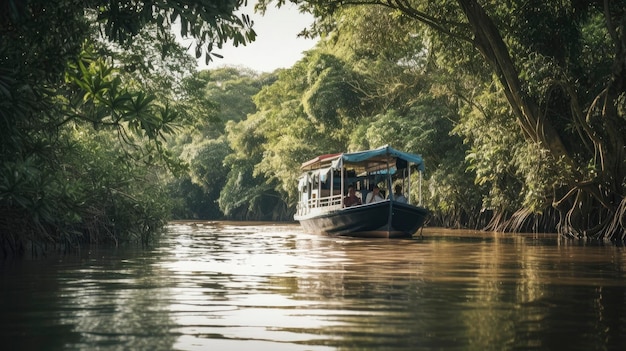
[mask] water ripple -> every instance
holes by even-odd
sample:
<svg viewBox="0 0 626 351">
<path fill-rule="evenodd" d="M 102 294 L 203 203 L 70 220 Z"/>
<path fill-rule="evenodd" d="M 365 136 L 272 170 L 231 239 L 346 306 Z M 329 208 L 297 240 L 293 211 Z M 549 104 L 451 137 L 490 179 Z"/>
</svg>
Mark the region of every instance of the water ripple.
<svg viewBox="0 0 626 351">
<path fill-rule="evenodd" d="M 0 334 L 9 349 L 107 350 L 149 349 L 166 350 L 436 350 L 569 349 L 617 349 L 626 342 L 626 255 L 621 247 L 562 242 L 554 235 L 515 235 L 426 229 L 422 239 L 402 240 L 333 238 L 302 233 L 298 225 L 268 223 L 204 222 L 183 222 L 170 225 L 166 234 L 154 248 L 91 248 L 75 256 L 30 260 L 2 266 L 1 311 Z"/>
</svg>

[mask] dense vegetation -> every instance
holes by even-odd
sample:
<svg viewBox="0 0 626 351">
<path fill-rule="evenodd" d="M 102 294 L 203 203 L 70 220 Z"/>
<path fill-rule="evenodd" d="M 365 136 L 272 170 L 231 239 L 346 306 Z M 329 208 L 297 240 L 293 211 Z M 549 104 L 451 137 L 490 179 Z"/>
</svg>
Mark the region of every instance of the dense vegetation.
<svg viewBox="0 0 626 351">
<path fill-rule="evenodd" d="M 432 212 L 431 225 L 510 231 L 524 230 L 557 231 L 572 237 L 624 239 L 626 202 L 625 43 L 626 8 L 624 1 L 518 1 L 493 4 L 473 0 L 421 1 L 415 0 L 293 1 L 316 16 L 316 23 L 303 34 L 321 36 L 319 44 L 291 68 L 262 74 L 238 67 L 194 72 L 194 62 L 176 42 L 170 30 L 173 20 L 180 24 L 181 34 L 197 38 L 197 56 L 211 59 L 211 51 L 229 39 L 241 45 L 255 38 L 246 17 L 232 16 L 243 1 L 151 1 L 138 4 L 133 1 L 6 1 L 0 10 L 0 240 L 3 255 L 22 252 L 30 245 L 37 248 L 47 244 L 139 240 L 145 241 L 170 218 L 290 220 L 295 206 L 295 177 L 300 163 L 318 154 L 388 145 L 423 155 L 427 163 L 426 204 Z M 282 5 L 284 1 L 261 1 L 259 7 Z"/>
<path fill-rule="evenodd" d="M 442 99 L 434 106 L 451 108 L 452 133 L 464 139 L 466 160 L 478 186 L 471 190 L 482 198 L 477 204 L 472 196 L 456 200 L 455 193 L 469 191 L 456 188 L 434 191 L 447 208 L 440 208 L 440 202 L 430 202 L 433 209 L 446 211 L 443 217 L 456 216 L 461 224 L 467 223 L 462 210 L 469 209 L 474 222 L 480 223 L 482 210 L 491 212 L 489 228 L 499 230 L 554 230 L 571 237 L 624 239 L 626 223 L 626 83 L 626 3 L 622 1 L 510 1 L 497 3 L 472 0 L 425 1 L 397 0 L 291 0 L 316 15 L 317 21 L 311 31 L 328 35 L 328 41 L 338 48 L 328 51 L 346 62 L 363 62 L 351 66 L 353 75 L 341 74 L 346 84 L 355 88 L 361 102 L 378 92 L 388 104 L 382 117 L 370 122 L 377 123 L 395 106 L 390 99 L 398 88 L 404 91 L 422 81 L 414 73 L 418 69 L 431 80 L 422 85 L 421 96 Z M 336 110 L 341 117 L 372 116 L 378 110 L 356 111 L 354 100 Z M 413 108 L 424 106 L 414 101 L 420 95 L 413 91 L 404 101 Z M 388 71 L 372 80 L 366 79 L 378 66 Z M 318 118 L 314 110 L 307 110 L 307 98 L 314 95 L 304 95 L 303 105 L 310 118 Z M 406 117 L 414 123 L 425 115 L 412 117 L 403 109 L 397 117 Z M 450 170 L 454 184 L 466 184 Z M 445 185 L 431 178 L 432 189 Z M 396 76 L 388 72 L 395 68 L 404 71 Z M 436 113 L 429 118 L 441 119 L 448 116 Z M 341 52 L 337 46 L 344 46 L 348 51 Z M 329 66 L 329 75 L 338 70 Z M 444 204 L 451 195 L 451 205 Z M 440 145 L 437 153 L 447 149 Z M 452 167 L 449 159 L 442 163 Z"/>
<path fill-rule="evenodd" d="M 28 248 L 37 253 L 47 245 L 62 244 L 66 247 L 86 242 L 146 241 L 167 219 L 172 207 L 162 180 L 164 168 L 179 174 L 186 167 L 165 148 L 165 136 L 174 131 L 174 124 L 199 119 L 185 105 L 194 101 L 185 97 L 181 79 L 195 68 L 195 63 L 176 43 L 170 29 L 173 22 L 179 23 L 181 33 L 192 35 L 197 39 L 198 55 L 211 58 L 206 51 L 230 39 L 239 45 L 255 38 L 246 17 L 235 17 L 232 12 L 244 1 L 190 1 L 182 7 L 179 1 L 156 0 L 138 3 L 131 0 L 104 1 L 100 0 L 19 1 L 3 0 L 0 4 L 0 239 L 0 252 L 3 256 L 22 253 Z"/>
</svg>

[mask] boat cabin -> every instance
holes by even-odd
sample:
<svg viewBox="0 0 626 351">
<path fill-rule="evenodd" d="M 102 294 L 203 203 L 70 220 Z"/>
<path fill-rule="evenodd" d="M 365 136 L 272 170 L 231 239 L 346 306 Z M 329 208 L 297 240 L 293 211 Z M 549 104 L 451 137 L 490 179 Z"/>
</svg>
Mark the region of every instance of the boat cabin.
<svg viewBox="0 0 626 351">
<path fill-rule="evenodd" d="M 418 205 L 422 205 L 421 186 L 422 174 L 424 167 L 422 157 L 398 151 L 388 146 L 385 146 L 377 149 L 352 153 L 339 153 L 322 155 L 303 163 L 301 168 L 302 173 L 298 181 L 299 199 L 296 216 L 307 216 L 345 208 L 345 199 L 349 186 L 353 186 L 363 205 L 366 201 L 367 195 L 375 185 L 379 186 L 383 200 L 394 201 L 394 185 L 399 184 L 405 197 L 410 205 L 411 173 L 417 171 L 419 175 L 419 188 Z"/>
</svg>

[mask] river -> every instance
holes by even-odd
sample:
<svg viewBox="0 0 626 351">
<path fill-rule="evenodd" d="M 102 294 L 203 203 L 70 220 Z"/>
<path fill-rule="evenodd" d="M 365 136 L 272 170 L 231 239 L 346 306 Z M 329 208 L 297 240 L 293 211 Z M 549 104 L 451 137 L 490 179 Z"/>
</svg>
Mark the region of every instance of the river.
<svg viewBox="0 0 626 351">
<path fill-rule="evenodd" d="M 400 240 L 339 238 L 305 234 L 297 224 L 217 222 L 196 223 L 182 222 L 169 224 L 166 234 L 150 248 L 132 247 L 119 248 L 91 247 L 69 254 L 1 261 L 0 315 L 0 347 L 4 350 L 222 350 L 226 351 L 339 350 L 621 350 L 626 343 L 626 254 L 622 246 L 564 240 L 549 234 L 506 234 L 425 229 L 422 238 Z"/>
</svg>

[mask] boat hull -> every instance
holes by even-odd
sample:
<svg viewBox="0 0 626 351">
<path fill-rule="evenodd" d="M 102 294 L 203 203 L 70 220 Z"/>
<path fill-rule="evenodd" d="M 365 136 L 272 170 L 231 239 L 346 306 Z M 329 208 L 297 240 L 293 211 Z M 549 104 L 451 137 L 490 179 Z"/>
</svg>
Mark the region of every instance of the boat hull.
<svg viewBox="0 0 626 351">
<path fill-rule="evenodd" d="M 360 237 L 382 237 L 386 238 L 411 237 L 424 224 L 428 211 L 424 208 L 397 202 L 386 200 L 380 202 L 350 207 L 338 210 L 334 210 L 319 214 L 306 216 L 296 216 L 295 219 L 299 221 L 305 232 L 321 234 Z"/>
</svg>

